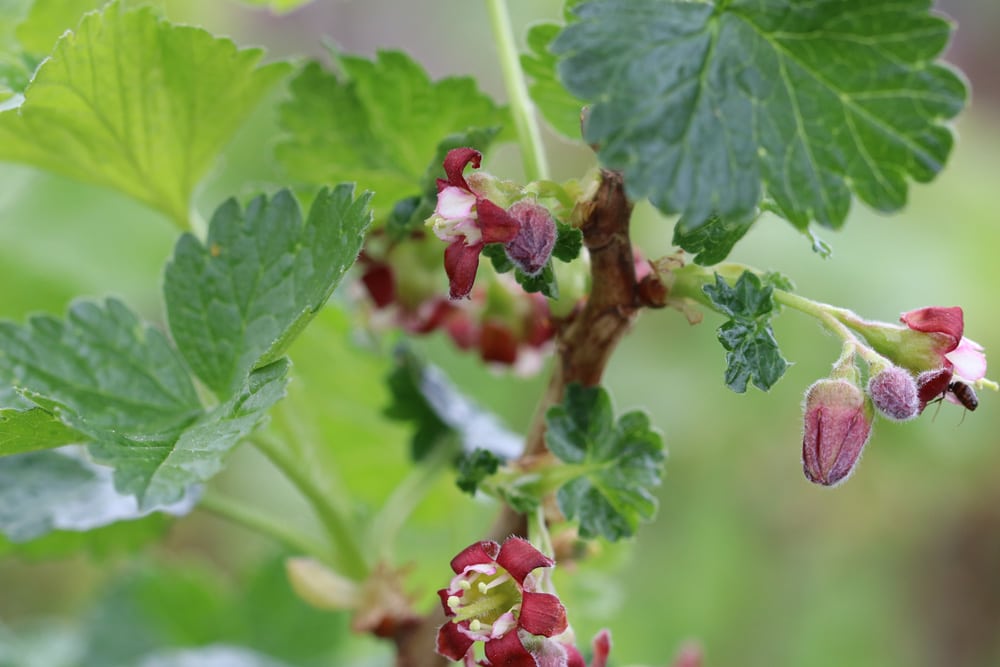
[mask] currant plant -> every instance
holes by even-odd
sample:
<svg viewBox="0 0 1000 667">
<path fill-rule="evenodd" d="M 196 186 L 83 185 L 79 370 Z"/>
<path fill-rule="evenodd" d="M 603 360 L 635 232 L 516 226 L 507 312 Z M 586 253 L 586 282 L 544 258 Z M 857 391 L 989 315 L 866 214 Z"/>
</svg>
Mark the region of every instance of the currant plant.
<svg viewBox="0 0 1000 667">
<path fill-rule="evenodd" d="M 485 0 L 509 102 L 500 105 L 467 76 L 435 79 L 402 50 L 384 50 L 369 58 L 337 52 L 323 60 L 265 61 L 264 52 L 171 20 L 169 10 L 129 0 L 16 0 L 0 8 L 0 158 L 122 193 L 159 213 L 179 233 L 162 273 L 162 318 L 112 296 L 78 298 L 64 313 L 0 321 L 0 553 L 45 558 L 80 552 L 112 558 L 141 550 L 197 509 L 243 526 L 275 542 L 281 555 L 237 593 L 213 590 L 207 576 L 150 564 L 113 580 L 89 621 L 60 635 L 0 633 L 0 664 L 29 665 L 48 645 L 47 665 L 366 665 L 344 633 L 378 637 L 402 666 L 479 665 L 602 667 L 611 663 L 614 623 L 591 638 L 577 636 L 553 570 L 572 571 L 602 545 L 633 537 L 656 516 L 665 455 L 663 434 L 643 409 L 618 410 L 603 380 L 615 349 L 643 310 L 671 308 L 692 324 L 715 312 L 723 323 L 699 329 L 720 342 L 724 385 L 738 393 L 771 389 L 788 370 L 772 321 L 787 310 L 807 316 L 832 338 L 832 370 L 805 390 L 803 425 L 786 430 L 807 480 L 821 486 L 841 485 L 854 471 L 879 419 L 909 422 L 943 399 L 975 411 L 987 380 L 984 348 L 966 336 L 962 307 L 925 305 L 883 322 L 798 294 L 786 275 L 730 260 L 741 239 L 764 220 L 785 219 L 806 250 L 825 256 L 832 250 L 814 231 L 842 227 L 854 201 L 886 215 L 904 208 L 911 184 L 934 180 L 953 150 L 953 121 L 969 97 L 963 77 L 939 60 L 953 27 L 922 0 L 767 0 L 566 0 L 562 22 L 531 26 L 521 54 L 503 0 Z M 518 434 L 432 361 L 423 342 L 432 335 L 505 375 L 546 377 L 525 432 Z M 271 148 L 282 176 L 236 190 L 209 213 L 197 194 L 237 130 L 259 105 L 273 105 L 281 132 Z M 255 449 L 300 498 L 294 511 L 270 506 L 262 489 L 244 501 L 219 478 L 239 446 Z M 437 501 L 463 541 L 436 546 L 452 560 L 414 563 L 402 537 L 422 505 Z M 542 137 L 548 131 L 589 149 L 589 161 L 566 181 L 552 178 Z M 652 205 L 674 250 L 658 258 L 636 244 L 629 229 L 639 202 Z M 650 644 L 649 662 L 702 665 L 699 649 Z M 494 148 L 515 143 L 523 171 L 505 167 Z M 308 2 L 248 2 L 286 13 Z M 452 484 L 445 502 L 432 494 L 442 477 Z M 417 589 L 436 580 L 437 599 Z"/>
</svg>

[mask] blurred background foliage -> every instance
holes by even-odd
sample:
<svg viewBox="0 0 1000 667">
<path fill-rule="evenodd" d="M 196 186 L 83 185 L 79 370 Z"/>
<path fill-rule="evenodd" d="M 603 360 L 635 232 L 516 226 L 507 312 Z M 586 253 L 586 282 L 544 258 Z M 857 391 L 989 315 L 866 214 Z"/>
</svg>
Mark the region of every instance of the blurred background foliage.
<svg viewBox="0 0 1000 667">
<path fill-rule="evenodd" d="M 828 372 L 840 346 L 797 312 L 781 315 L 774 328 L 792 368 L 772 392 L 735 395 L 723 386 L 724 354 L 715 338 L 716 316 L 692 327 L 676 311 L 646 312 L 612 361 L 607 383 L 620 410 L 645 406 L 663 432 L 670 452 L 658 519 L 629 544 L 610 548 L 558 579 L 578 635 L 584 639 L 605 625 L 613 629 L 615 664 L 663 665 L 685 639 L 700 642 L 712 667 L 990 667 L 1000 663 L 1000 396 L 986 393 L 974 415 L 947 404 L 908 424 L 879 423 L 855 477 L 833 491 L 812 486 L 801 475 L 800 403 L 805 387 Z M 273 544 L 198 511 L 166 527 L 163 538 L 135 533 L 126 549 L 113 536 L 88 554 L 43 558 L 47 554 L 72 551 L 74 535 L 57 536 L 45 547 L 0 558 L 0 665 L 58 666 L 70 654 L 95 667 L 125 664 L 147 647 L 243 642 L 295 665 L 392 664 L 388 647 L 347 632 L 347 618 L 310 611 L 288 593 Z M 946 171 L 931 185 L 912 187 L 909 207 L 889 219 L 856 207 L 843 231 L 818 230 L 835 251 L 827 260 L 809 251 L 809 240 L 781 221 L 762 219 L 730 258 L 789 275 L 805 296 L 849 307 L 867 317 L 893 321 L 900 312 L 926 305 L 962 305 L 968 334 L 991 351 L 1000 348 L 998 187 L 1000 183 L 999 5 L 971 0 L 947 0 L 936 5 L 960 24 L 947 58 L 966 72 L 973 86 L 972 105 L 958 120 L 959 141 Z M 164 217 L 121 195 L 15 165 L 0 167 L 0 316 L 17 320 L 34 311 L 61 313 L 74 297 L 118 295 L 152 321 L 162 321 L 161 270 L 178 233 Z M 281 16 L 226 0 L 167 0 L 165 14 L 251 45 L 265 45 L 272 57 L 324 57 L 326 42 L 345 52 L 371 55 L 379 48 L 404 49 L 434 75 L 474 75 L 499 100 L 504 94 L 483 3 L 466 0 L 324 0 Z M 298 422 L 322 443 L 361 517 L 372 514 L 407 470 L 407 431 L 382 419 L 388 352 L 359 345 L 342 313 L 330 308 L 296 345 L 294 394 L 277 417 Z M 415 594 L 428 605 L 448 576 L 447 559 L 488 530 L 494 509 L 461 496 L 446 475 L 403 532 L 396 564 L 414 563 Z M 275 106 L 286 92 L 280 86 L 243 127 L 198 195 L 204 218 L 226 197 L 250 195 L 261 183 L 283 183 L 271 152 L 277 137 Z M 419 346 L 474 398 L 498 412 L 514 429 L 525 429 L 544 379 L 498 374 L 434 338 Z M 313 519 L 288 485 L 251 448 L 242 448 L 214 485 L 307 527 Z M 634 222 L 637 243 L 650 258 L 670 251 L 671 225 L 641 206 Z M 578 177 L 593 160 L 587 150 L 549 138 L 555 178 Z M 510 0 L 516 27 L 559 16 L 559 1 Z M 495 174 L 518 179 L 520 162 L 509 145 L 487 166 Z M 81 628 L 98 639 L 82 643 Z"/>
</svg>

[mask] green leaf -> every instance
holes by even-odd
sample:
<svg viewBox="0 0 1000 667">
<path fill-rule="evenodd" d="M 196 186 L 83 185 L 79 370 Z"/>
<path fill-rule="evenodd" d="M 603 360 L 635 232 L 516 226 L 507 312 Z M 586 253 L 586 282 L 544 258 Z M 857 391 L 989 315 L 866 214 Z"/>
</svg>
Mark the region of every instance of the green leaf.
<svg viewBox="0 0 1000 667">
<path fill-rule="evenodd" d="M 231 40 L 216 38 L 202 29 L 171 24 L 158 18 L 150 8 L 125 11 L 118 2 L 111 2 L 102 12 L 87 14 L 74 32 L 64 35 L 33 78 L 19 107 L 0 112 L 0 159 L 28 163 L 86 182 L 115 188 L 167 214 L 179 226 L 187 228 L 192 191 L 218 153 L 265 92 L 289 70 L 287 64 L 278 63 L 257 67 L 263 51 L 252 49 L 238 50 Z"/>
<path fill-rule="evenodd" d="M 615 420 L 610 397 L 603 388 L 572 384 L 567 387 L 563 402 L 550 408 L 546 414 L 546 442 L 550 450 L 563 461 L 579 469 L 579 474 L 561 487 L 556 494 L 560 509 L 568 519 L 579 518 L 581 536 L 587 538 L 601 535 L 612 541 L 633 535 L 641 519 L 650 520 L 655 513 L 658 504 L 651 490 L 660 483 L 661 467 L 664 456 L 661 434 L 650 426 L 648 415 L 639 411 L 628 412 Z"/>
<path fill-rule="evenodd" d="M 478 448 L 470 452 L 466 452 L 459 458 L 457 466 L 458 470 L 457 485 L 464 492 L 474 495 L 479 484 L 487 477 L 495 473 L 501 463 L 501 459 L 488 450 Z"/>
<path fill-rule="evenodd" d="M 225 455 L 265 421 L 267 410 L 284 396 L 289 364 L 285 358 L 253 371 L 245 381 L 244 386 L 227 401 L 206 413 L 172 439 L 141 438 L 124 438 L 112 431 L 91 431 L 94 442 L 88 448 L 96 461 L 115 467 L 115 486 L 120 492 L 133 494 L 138 498 L 140 508 L 145 509 L 176 502 L 191 485 L 206 481 L 222 469 Z M 83 421 L 71 417 L 70 425 L 85 428 Z"/>
<path fill-rule="evenodd" d="M 725 380 L 730 389 L 738 393 L 745 392 L 748 382 L 752 381 L 755 386 L 766 391 L 780 379 L 788 365 L 787 361 L 782 357 L 770 323 L 775 307 L 772 295 L 774 287 L 770 284 L 765 285 L 753 272 L 745 271 L 732 287 L 717 273 L 715 285 L 704 285 L 704 291 L 718 308 L 731 318 L 717 330 L 719 340 L 727 351 Z"/>
<path fill-rule="evenodd" d="M 182 235 L 165 270 L 164 289 L 171 332 L 182 354 L 199 378 L 222 400 L 241 386 L 250 370 L 276 360 L 325 303 L 359 254 L 370 220 L 367 193 L 354 200 L 352 185 L 341 185 L 332 190 L 323 189 L 316 198 L 304 224 L 297 203 L 289 191 L 281 191 L 271 199 L 258 197 L 243 211 L 233 199 L 220 206 L 212 218 L 205 243 L 192 234 Z"/>
<path fill-rule="evenodd" d="M 127 437 L 177 433 L 202 413 L 201 405 L 183 361 L 160 331 L 140 322 L 134 313 L 118 300 L 110 299 L 102 304 L 82 300 L 72 305 L 65 321 L 46 315 L 33 316 L 25 326 L 0 321 L 0 379 L 5 384 L 22 387 L 27 398 L 62 418 L 67 411 L 84 416 L 91 427 L 115 432 Z M 56 403 L 51 407 L 40 402 Z"/>
<path fill-rule="evenodd" d="M 553 249 L 552 256 L 560 261 L 568 263 L 576 259 L 579 255 L 583 246 L 583 235 L 581 230 L 565 223 L 556 220 L 557 232 L 556 242 Z"/>
<path fill-rule="evenodd" d="M 878 212 L 896 211 L 905 204 L 909 178 L 926 183 L 942 168 L 953 143 L 952 131 L 942 123 L 962 110 L 967 94 L 963 80 L 951 70 L 933 62 L 947 44 L 951 27 L 947 21 L 929 13 L 927 0 L 873 3 L 868 0 L 733 0 L 713 3 L 672 0 L 594 0 L 577 7 L 579 21 L 568 26 L 551 47 L 561 58 L 559 75 L 571 92 L 594 103 L 585 128 L 585 141 L 600 145 L 599 157 L 607 167 L 623 170 L 631 197 L 648 197 L 660 210 L 702 221 L 714 213 L 729 221 L 748 218 L 766 191 L 787 219 L 802 228 L 812 220 L 835 228 L 845 220 L 852 192 Z"/>
<path fill-rule="evenodd" d="M 72 450 L 27 453 L 0 459 L 0 533 L 14 543 L 27 542 L 53 531 L 87 531 L 121 521 L 131 521 L 150 513 L 140 510 L 134 497 L 121 495 L 113 487 L 111 469 L 91 464 Z M 197 496 L 189 494 L 172 505 L 157 507 L 158 511 L 176 515 L 187 514 L 192 508 Z"/>
<path fill-rule="evenodd" d="M 528 31 L 526 39 L 530 53 L 521 56 L 521 64 L 525 74 L 531 78 L 532 82 L 529 86 L 529 94 L 546 120 L 555 131 L 570 139 L 581 140 L 581 113 L 586 103 L 569 93 L 556 76 L 557 57 L 549 51 L 549 47 L 561 30 L 561 26 L 554 23 L 542 23 L 534 26 Z"/>
<path fill-rule="evenodd" d="M 747 233 L 755 220 L 751 218 L 740 220 L 723 219 L 715 214 L 707 219 L 696 223 L 687 218 L 683 218 L 676 223 L 672 243 L 695 255 L 694 262 L 701 265 L 713 265 L 725 260 L 737 242 Z"/>
<path fill-rule="evenodd" d="M 14 542 L 0 535 L 0 556 L 15 555 L 20 558 L 34 561 L 73 557 L 83 555 L 100 561 L 125 555 L 130 556 L 155 540 L 161 539 L 173 521 L 169 515 L 159 512 L 155 512 L 138 519 L 122 520 L 82 532 L 74 530 L 53 530 L 37 538 L 24 542 Z"/>
<path fill-rule="evenodd" d="M 104 4 L 104 0 L 33 0 L 30 10 L 24 20 L 17 26 L 15 33 L 17 40 L 26 52 L 37 54 L 47 54 L 51 52 L 57 41 L 67 30 L 76 28 L 84 14 L 98 8 Z"/>
<path fill-rule="evenodd" d="M 36 408 L 26 410 L 0 409 L 0 457 L 56 447 L 83 441 L 85 437 L 64 425 L 56 416 L 42 409 Z"/>
<path fill-rule="evenodd" d="M 421 460 L 444 438 L 454 435 L 458 438 L 464 450 L 484 449 L 504 458 L 512 458 L 522 450 L 522 439 L 505 428 L 493 414 L 488 412 L 461 393 L 438 368 L 419 359 L 412 351 L 401 347 L 396 352 L 396 366 L 387 380 L 392 396 L 392 402 L 385 410 L 385 415 L 397 420 L 413 422 L 416 426 L 411 442 L 413 460 Z"/>
<path fill-rule="evenodd" d="M 432 83 L 422 68 L 402 52 L 381 51 L 374 62 L 359 57 L 343 56 L 337 60 L 344 74 L 342 82 L 314 62 L 307 65 L 291 83 L 292 99 L 281 107 L 281 124 L 288 136 L 275 149 L 278 159 L 292 176 L 308 185 L 352 181 L 375 192 L 373 203 L 376 220 L 383 219 L 396 201 L 418 193 L 429 161 L 435 157 L 440 139 L 473 128 L 510 125 L 508 112 L 477 89 L 473 79 L 450 77 Z"/>
</svg>

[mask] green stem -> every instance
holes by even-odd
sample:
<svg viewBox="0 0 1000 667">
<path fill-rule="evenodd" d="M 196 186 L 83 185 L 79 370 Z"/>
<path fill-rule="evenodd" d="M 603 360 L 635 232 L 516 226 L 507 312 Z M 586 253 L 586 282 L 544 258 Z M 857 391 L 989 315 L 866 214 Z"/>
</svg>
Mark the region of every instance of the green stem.
<svg viewBox="0 0 1000 667">
<path fill-rule="evenodd" d="M 296 530 L 274 518 L 266 516 L 231 498 L 210 491 L 205 493 L 199 502 L 198 508 L 257 533 L 271 538 L 287 547 L 295 553 L 308 555 L 325 562 L 330 561 L 330 550 L 328 546 L 310 536 Z"/>
<path fill-rule="evenodd" d="M 311 477 L 308 471 L 303 470 L 298 460 L 290 456 L 281 444 L 263 435 L 256 435 L 250 440 L 288 480 L 297 488 L 313 509 L 335 547 L 335 554 L 339 568 L 342 574 L 360 581 L 366 578 L 370 570 L 369 563 L 365 559 L 355 535 L 355 531 L 345 516 L 332 504 L 327 496 Z"/>
<path fill-rule="evenodd" d="M 486 0 L 505 85 L 509 99 L 510 111 L 513 118 L 520 146 L 526 181 L 533 181 L 548 178 L 548 166 L 542 142 L 540 129 L 527 88 L 513 31 L 508 14 L 505 0 Z"/>
<path fill-rule="evenodd" d="M 429 492 L 442 473 L 449 470 L 449 461 L 455 456 L 457 448 L 450 443 L 439 443 L 424 460 L 410 468 L 408 473 L 394 489 L 375 518 L 370 533 L 374 553 L 381 559 L 387 559 L 391 556 L 393 544 L 404 522 Z"/>
</svg>

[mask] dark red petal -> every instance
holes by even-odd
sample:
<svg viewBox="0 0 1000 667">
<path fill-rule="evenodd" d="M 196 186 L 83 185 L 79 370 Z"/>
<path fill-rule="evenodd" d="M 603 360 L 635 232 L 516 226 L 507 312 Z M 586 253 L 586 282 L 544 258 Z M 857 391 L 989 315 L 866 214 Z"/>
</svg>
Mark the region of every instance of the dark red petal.
<svg viewBox="0 0 1000 667">
<path fill-rule="evenodd" d="M 459 299 L 467 297 L 472 289 L 478 268 L 480 253 L 483 247 L 483 243 L 468 245 L 461 239 L 450 244 L 445 250 L 444 261 L 445 269 L 449 279 L 451 299 Z"/>
<path fill-rule="evenodd" d="M 387 264 L 373 263 L 367 267 L 361 279 L 367 291 L 377 308 L 384 308 L 395 300 L 396 293 L 394 277 L 392 270 Z"/>
<path fill-rule="evenodd" d="M 471 638 L 459 631 L 458 626 L 454 623 L 448 622 L 440 627 L 437 636 L 435 649 L 437 653 L 455 661 L 461 660 L 469 650 L 474 642 Z"/>
<path fill-rule="evenodd" d="M 497 563 L 511 574 L 518 584 L 523 586 L 525 577 L 533 570 L 539 567 L 551 567 L 555 562 L 536 549 L 531 543 L 522 538 L 512 536 L 505 540 L 496 559 Z"/>
<path fill-rule="evenodd" d="M 566 649 L 567 657 L 567 667 L 587 667 L 585 661 L 580 652 L 576 647 L 569 644 L 564 644 L 564 648 Z"/>
<path fill-rule="evenodd" d="M 518 352 L 518 344 L 512 331 L 502 322 L 491 318 L 482 323 L 479 340 L 480 355 L 483 361 L 500 363 L 508 365 L 513 365 L 517 358 Z"/>
<path fill-rule="evenodd" d="M 606 629 L 601 629 L 592 641 L 593 654 L 593 660 L 590 667 L 606 667 L 607 662 L 611 648 L 611 639 L 610 632 Z"/>
<path fill-rule="evenodd" d="M 480 152 L 472 148 L 466 147 L 449 150 L 445 158 L 443 164 L 447 179 L 447 184 L 452 186 L 460 187 L 471 193 L 471 189 L 464 178 L 463 174 L 465 167 L 471 163 L 474 168 L 479 168 L 482 156 Z M 438 184 L 439 193 L 441 189 L 441 182 L 439 179 Z"/>
<path fill-rule="evenodd" d="M 935 369 L 937 370 L 927 371 L 919 374 L 917 378 L 918 394 L 919 403 L 921 412 L 928 403 L 947 391 L 952 379 L 953 374 L 950 368 Z"/>
<path fill-rule="evenodd" d="M 516 237 L 520 229 L 520 223 L 504 209 L 487 199 L 477 198 L 476 209 L 479 229 L 481 230 L 483 243 L 507 243 Z"/>
<path fill-rule="evenodd" d="M 450 563 L 451 567 L 456 574 L 462 573 L 467 566 L 471 565 L 491 563 L 495 561 L 500 549 L 500 545 L 493 541 L 489 540 L 484 540 L 473 544 L 466 548 L 453 558 Z"/>
<path fill-rule="evenodd" d="M 485 642 L 485 651 L 491 665 L 507 667 L 536 667 L 536 660 L 523 646 L 516 630 L 512 629 L 501 637 Z"/>
<path fill-rule="evenodd" d="M 926 307 L 902 314 L 900 319 L 912 330 L 928 333 L 941 333 L 954 339 L 954 344 L 947 351 L 957 346 L 963 334 L 964 328 L 964 319 L 961 307 Z"/>
<path fill-rule="evenodd" d="M 451 617 L 455 616 L 455 612 L 448 606 L 447 602 L 450 595 L 449 589 L 439 589 L 437 592 L 442 604 L 443 609 L 446 616 Z"/>
<path fill-rule="evenodd" d="M 567 624 L 566 612 L 565 608 L 557 596 L 552 594 L 524 592 L 519 622 L 519 626 L 532 634 L 551 637 L 565 631 Z"/>
</svg>

